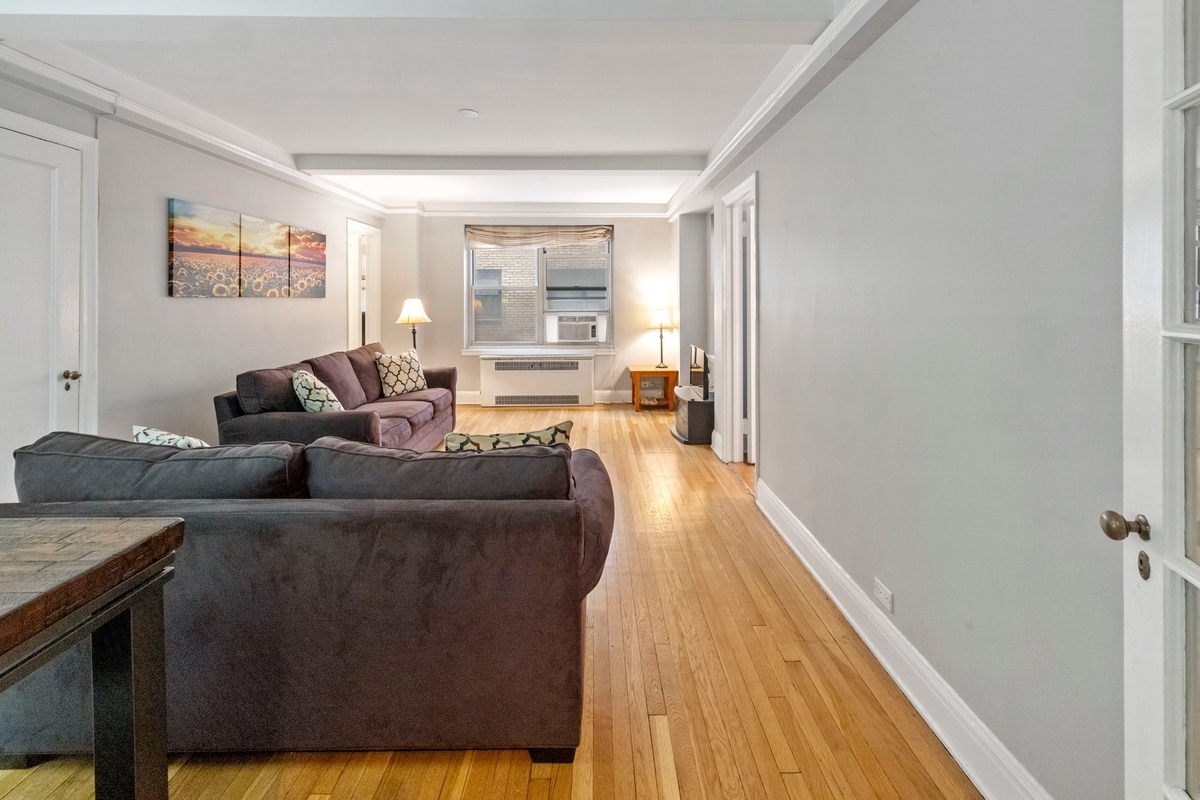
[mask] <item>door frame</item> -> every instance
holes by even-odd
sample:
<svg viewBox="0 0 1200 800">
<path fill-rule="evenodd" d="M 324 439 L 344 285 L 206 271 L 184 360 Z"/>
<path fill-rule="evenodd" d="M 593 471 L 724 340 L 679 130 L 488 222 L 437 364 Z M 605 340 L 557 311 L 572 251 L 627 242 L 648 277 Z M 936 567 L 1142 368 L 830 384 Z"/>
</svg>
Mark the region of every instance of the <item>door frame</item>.
<svg viewBox="0 0 1200 800">
<path fill-rule="evenodd" d="M 347 268 L 347 341 L 349 349 L 358 348 L 362 330 L 361 308 L 360 263 L 356 256 L 356 244 L 365 238 L 367 243 L 366 297 L 366 341 L 361 344 L 381 341 L 381 231 L 378 227 L 347 218 L 347 244 L 346 248 Z"/>
<path fill-rule="evenodd" d="M 758 279 L 757 172 L 754 172 L 721 198 L 719 205 L 721 267 L 718 280 L 714 281 L 714 321 L 718 351 L 716 370 L 718 374 L 715 396 L 718 436 L 714 436 L 714 451 L 723 462 L 742 461 L 748 456 L 751 463 L 757 464 L 758 435 Z M 748 401 L 744 409 L 741 390 L 743 312 L 743 268 L 747 271 L 748 348 Z M 749 218 L 749 251 L 748 266 L 742 265 L 739 250 L 740 210 L 748 205 L 752 208 Z M 748 447 L 743 448 L 740 424 L 744 411 L 747 422 L 746 439 Z"/>
<path fill-rule="evenodd" d="M 79 151 L 81 156 L 79 315 L 79 371 L 84 377 L 78 382 L 80 407 L 79 430 L 83 433 L 94 434 L 98 433 L 98 389 L 100 378 L 98 352 L 98 244 L 99 222 L 99 144 L 98 139 L 0 108 L 0 128 L 39 139 Z"/>
</svg>

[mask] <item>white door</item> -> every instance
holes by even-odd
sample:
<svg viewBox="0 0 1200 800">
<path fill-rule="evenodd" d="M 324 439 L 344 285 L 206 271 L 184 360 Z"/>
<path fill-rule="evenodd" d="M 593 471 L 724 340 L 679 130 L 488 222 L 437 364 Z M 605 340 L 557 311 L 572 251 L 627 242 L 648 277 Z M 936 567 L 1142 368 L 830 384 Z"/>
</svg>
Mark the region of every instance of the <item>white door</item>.
<svg viewBox="0 0 1200 800">
<path fill-rule="evenodd" d="M 0 371 L 5 383 L 3 421 L 0 425 L 0 502 L 15 502 L 12 451 L 53 430 L 80 430 L 80 383 L 93 377 L 63 378 L 80 370 L 81 184 L 81 151 L 0 127 Z"/>
<path fill-rule="evenodd" d="M 717 454 L 725 460 L 755 464 L 757 460 L 757 259 L 756 174 L 751 176 L 722 199 L 725 214 L 723 295 L 727 300 L 728 315 L 718 315 L 718 340 L 723 351 L 732 357 L 726 359 L 718 389 L 722 420 L 722 449 L 726 452 Z"/>
</svg>

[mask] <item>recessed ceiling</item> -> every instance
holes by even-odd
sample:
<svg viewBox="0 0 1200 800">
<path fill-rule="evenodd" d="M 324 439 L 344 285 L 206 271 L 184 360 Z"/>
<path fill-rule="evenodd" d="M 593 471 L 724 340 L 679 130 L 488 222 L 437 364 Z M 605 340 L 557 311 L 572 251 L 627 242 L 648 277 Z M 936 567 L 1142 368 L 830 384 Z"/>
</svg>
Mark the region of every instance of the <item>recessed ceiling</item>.
<svg viewBox="0 0 1200 800">
<path fill-rule="evenodd" d="M 692 172 L 635 173 L 593 172 L 545 172 L 521 171 L 504 173 L 415 175 L 326 175 L 322 176 L 362 195 L 373 198 L 387 206 L 409 206 L 415 203 L 563 203 L 666 204 Z"/>
<path fill-rule="evenodd" d="M 101 82 L 116 75 L 130 87 L 149 87 L 232 125 L 283 153 L 442 155 L 446 156 L 702 156 L 710 151 L 792 47 L 811 44 L 832 17 L 833 0 L 612 0 L 530 0 L 520 3 L 486 0 L 174 0 L 166 11 L 161 0 L 112 0 L 99 15 L 86 0 L 10 0 L 0 15 L 0 40 L 39 57 L 39 47 L 58 47 L 77 75 Z M 386 203 L 421 201 L 665 203 L 687 175 L 659 172 L 640 174 L 383 175 L 342 177 L 339 183 Z"/>
</svg>

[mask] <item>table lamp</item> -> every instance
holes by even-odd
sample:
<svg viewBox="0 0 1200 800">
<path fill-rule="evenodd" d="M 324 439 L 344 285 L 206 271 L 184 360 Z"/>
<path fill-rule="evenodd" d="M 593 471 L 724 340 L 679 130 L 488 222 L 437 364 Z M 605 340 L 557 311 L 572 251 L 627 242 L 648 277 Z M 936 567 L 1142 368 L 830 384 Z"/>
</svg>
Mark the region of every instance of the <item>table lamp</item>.
<svg viewBox="0 0 1200 800">
<path fill-rule="evenodd" d="M 659 331 L 660 345 L 660 360 L 656 367 L 658 369 L 664 369 L 668 367 L 665 362 L 664 347 L 664 328 L 670 326 L 670 317 L 668 313 L 665 309 L 657 309 L 653 312 L 652 323 L 652 327 L 657 327 Z"/>
<path fill-rule="evenodd" d="M 417 346 L 416 337 L 417 330 L 415 325 L 432 321 L 425 313 L 421 300 L 413 298 L 405 300 L 400 316 L 396 321 L 397 324 L 407 324 L 411 325 L 413 344 L 413 348 L 415 351 Z"/>
</svg>

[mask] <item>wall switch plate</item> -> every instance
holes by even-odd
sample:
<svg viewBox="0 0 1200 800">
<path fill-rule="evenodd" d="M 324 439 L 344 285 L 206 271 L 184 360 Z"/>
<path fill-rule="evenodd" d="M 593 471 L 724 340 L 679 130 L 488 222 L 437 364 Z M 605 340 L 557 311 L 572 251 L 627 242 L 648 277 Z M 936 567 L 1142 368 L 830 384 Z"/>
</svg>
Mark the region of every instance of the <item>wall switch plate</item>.
<svg viewBox="0 0 1200 800">
<path fill-rule="evenodd" d="M 874 595 L 877 600 L 890 615 L 893 611 L 893 594 L 888 588 L 884 586 L 878 578 L 874 579 Z"/>
</svg>

